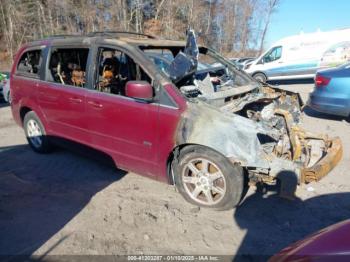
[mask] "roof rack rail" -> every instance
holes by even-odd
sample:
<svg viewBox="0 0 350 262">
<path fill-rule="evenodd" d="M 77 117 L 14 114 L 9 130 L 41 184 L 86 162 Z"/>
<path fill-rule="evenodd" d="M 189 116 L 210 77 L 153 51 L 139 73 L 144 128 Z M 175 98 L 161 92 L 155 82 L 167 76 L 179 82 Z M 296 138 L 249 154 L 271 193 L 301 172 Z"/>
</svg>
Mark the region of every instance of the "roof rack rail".
<svg viewBox="0 0 350 262">
<path fill-rule="evenodd" d="M 133 35 L 146 37 L 152 39 L 157 39 L 157 37 L 152 35 L 140 33 L 127 31 L 98 31 L 94 32 L 91 32 L 86 35 L 89 36 L 111 36 L 126 35 Z"/>
<path fill-rule="evenodd" d="M 45 39 L 60 38 L 75 37 L 82 37 L 82 35 L 80 35 L 74 34 L 76 35 L 70 34 L 58 34 L 56 35 L 50 35 L 43 38 L 41 39 Z"/>
</svg>

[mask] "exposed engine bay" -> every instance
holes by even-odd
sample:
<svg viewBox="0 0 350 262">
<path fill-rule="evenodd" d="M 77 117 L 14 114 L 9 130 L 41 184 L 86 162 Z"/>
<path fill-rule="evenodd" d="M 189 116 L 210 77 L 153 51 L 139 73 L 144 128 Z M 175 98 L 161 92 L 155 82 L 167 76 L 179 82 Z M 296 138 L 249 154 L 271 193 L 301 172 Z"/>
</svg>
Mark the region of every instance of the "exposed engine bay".
<svg viewBox="0 0 350 262">
<path fill-rule="evenodd" d="M 180 87 L 180 91 L 189 98 L 201 100 L 218 108 L 224 113 L 234 113 L 258 123 L 269 131 L 264 134 L 258 133 L 258 139 L 266 155 L 270 157 L 272 163 L 275 157 L 282 160 L 293 162 L 295 167 L 290 166 L 285 169 L 291 169 L 298 174 L 298 178 L 299 182 L 310 182 L 319 180 L 321 178 L 313 174 L 302 178 L 301 169 L 311 167 L 321 160 L 326 154 L 328 149 L 332 143 L 326 135 L 317 135 L 306 132 L 300 126 L 302 106 L 302 102 L 298 94 L 293 93 L 263 85 L 253 88 L 253 86 L 242 86 L 238 88 L 233 88 L 230 84 L 231 80 L 226 80 L 228 76 L 213 75 L 209 74 L 202 80 L 195 79 L 194 85 L 188 85 Z M 280 170 L 281 166 L 277 167 L 275 171 L 272 165 L 269 170 L 257 169 L 250 169 L 255 179 L 265 182 L 272 182 L 271 176 L 274 177 Z M 270 175 L 268 177 L 260 174 L 265 172 Z M 282 163 L 278 161 L 278 166 Z"/>
<path fill-rule="evenodd" d="M 189 101 L 201 105 L 201 111 L 195 117 L 187 116 L 183 129 L 187 133 L 179 140 L 188 142 L 199 143 L 198 134 L 204 135 L 203 130 L 205 123 L 214 125 L 218 128 L 225 128 L 227 133 L 225 138 L 219 138 L 215 135 L 206 133 L 208 140 L 212 138 L 212 148 L 216 147 L 234 162 L 245 167 L 249 174 L 251 183 L 263 182 L 272 184 L 276 182 L 276 178 L 285 179 L 280 176 L 285 170 L 296 175 L 297 183 L 306 183 L 319 180 L 329 172 L 338 162 L 342 155 L 342 148 L 339 138 L 330 139 L 325 135 L 316 135 L 303 130 L 300 125 L 303 104 L 299 94 L 272 87 L 267 84 L 259 83 L 211 50 L 204 48 L 198 48 L 193 31 L 189 30 L 186 47 L 175 54 L 173 59 L 166 68 L 167 75 Z M 199 70 L 201 63 L 198 58 L 201 54 L 209 55 L 218 61 Z M 232 124 L 227 124 L 217 119 L 211 107 L 225 115 Z M 188 123 L 199 116 L 203 116 L 202 120 L 189 124 Z"/>
</svg>

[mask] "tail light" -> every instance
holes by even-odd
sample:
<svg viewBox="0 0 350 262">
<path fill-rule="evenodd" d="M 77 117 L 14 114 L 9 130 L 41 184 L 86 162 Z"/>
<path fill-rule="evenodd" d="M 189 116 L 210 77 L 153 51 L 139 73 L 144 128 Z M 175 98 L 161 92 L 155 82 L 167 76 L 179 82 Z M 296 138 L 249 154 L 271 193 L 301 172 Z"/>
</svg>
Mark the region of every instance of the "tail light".
<svg viewBox="0 0 350 262">
<path fill-rule="evenodd" d="M 331 80 L 332 79 L 321 75 L 316 75 L 315 82 L 316 87 L 320 87 L 327 86 Z"/>
</svg>

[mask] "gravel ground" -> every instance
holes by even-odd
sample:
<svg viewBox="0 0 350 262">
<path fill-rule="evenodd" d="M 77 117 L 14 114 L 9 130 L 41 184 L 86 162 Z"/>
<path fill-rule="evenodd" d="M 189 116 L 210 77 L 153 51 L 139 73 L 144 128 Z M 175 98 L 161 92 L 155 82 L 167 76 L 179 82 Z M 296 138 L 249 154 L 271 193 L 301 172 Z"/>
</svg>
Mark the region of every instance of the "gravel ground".
<svg viewBox="0 0 350 262">
<path fill-rule="evenodd" d="M 252 187 L 239 208 L 230 211 L 218 212 L 197 208 L 185 202 L 173 187 L 132 173 L 127 174 L 95 159 L 63 149 L 59 149 L 48 155 L 35 154 L 28 147 L 22 129 L 15 125 L 8 106 L 1 102 L 0 107 L 0 255 L 9 254 L 61 255 L 118 254 L 202 254 L 223 255 L 242 254 L 250 256 L 259 255 L 272 255 L 287 245 L 319 229 L 350 217 L 350 193 L 349 165 L 350 141 L 349 137 L 350 125 L 343 119 L 320 114 L 308 109 L 304 118 L 305 125 L 310 131 L 327 133 L 332 136 L 340 136 L 343 142 L 344 154 L 342 161 L 330 174 L 318 183 L 300 186 L 297 191 L 298 199 L 294 201 L 283 200 L 277 196 L 274 188 L 263 194 Z M 308 84 L 293 84 L 285 88 L 300 92 L 305 100 L 312 86 Z"/>
</svg>

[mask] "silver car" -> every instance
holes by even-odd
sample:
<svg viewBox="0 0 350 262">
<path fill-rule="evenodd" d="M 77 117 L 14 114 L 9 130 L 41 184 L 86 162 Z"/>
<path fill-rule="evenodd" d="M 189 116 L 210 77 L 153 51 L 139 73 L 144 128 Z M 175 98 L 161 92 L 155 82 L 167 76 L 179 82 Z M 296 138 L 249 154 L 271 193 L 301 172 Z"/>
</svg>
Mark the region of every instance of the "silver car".
<svg viewBox="0 0 350 262">
<path fill-rule="evenodd" d="M 6 79 L 8 80 L 6 81 L 4 86 L 3 87 L 2 93 L 5 101 L 11 104 L 11 99 L 12 101 L 10 93 L 10 79 Z"/>
</svg>

